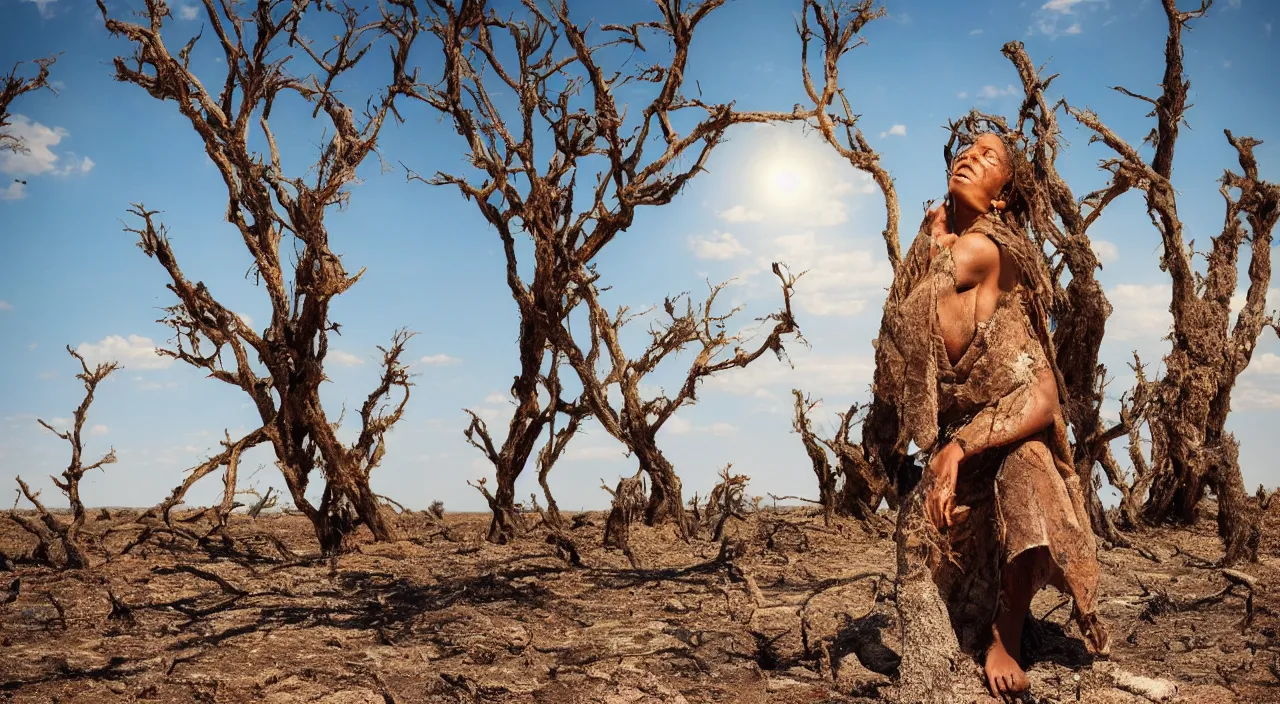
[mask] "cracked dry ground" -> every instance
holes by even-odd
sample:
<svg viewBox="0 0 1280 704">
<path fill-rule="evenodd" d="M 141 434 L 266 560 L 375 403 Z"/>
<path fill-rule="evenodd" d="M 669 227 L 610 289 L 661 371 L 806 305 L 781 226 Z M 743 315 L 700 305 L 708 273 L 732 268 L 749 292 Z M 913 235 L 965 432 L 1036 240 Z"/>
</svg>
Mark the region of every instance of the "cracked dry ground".
<svg viewBox="0 0 1280 704">
<path fill-rule="evenodd" d="M 310 526 L 296 514 L 234 521 L 235 550 L 161 537 L 103 563 L 134 535 L 127 514 L 92 522 L 87 531 L 105 536 L 90 570 L 60 573 L 20 564 L 17 574 L 0 574 L 0 608 L 0 701 L 35 702 L 585 702 L 880 702 L 889 692 L 897 661 L 891 575 L 893 563 L 889 521 L 871 528 L 846 520 L 827 528 L 807 510 L 762 511 L 727 528 L 746 552 L 730 561 L 721 560 L 718 542 L 681 543 L 670 529 L 633 528 L 633 549 L 644 569 L 634 569 L 622 555 L 600 548 L 603 515 L 572 532 L 585 567 L 574 568 L 559 559 L 538 528 L 508 547 L 483 543 L 484 515 L 449 515 L 450 541 L 417 512 L 399 516 L 405 542 L 361 545 L 337 564 L 299 557 L 287 560 L 261 534 L 273 535 L 300 555 L 315 552 Z M 1207 562 L 1219 549 L 1212 522 L 1136 535 L 1144 550 L 1105 550 L 1102 612 L 1113 628 L 1114 652 L 1109 662 L 1091 662 L 1068 619 L 1070 609 L 1051 589 L 1038 594 L 1028 638 L 1031 678 L 1040 701 L 1145 702 L 1143 676 L 1178 686 L 1171 702 L 1280 702 L 1280 599 L 1280 512 L 1272 505 L 1259 562 L 1240 568 L 1257 582 L 1250 590 Z M 32 547 L 8 520 L 0 528 L 0 550 L 19 556 Z"/>
</svg>

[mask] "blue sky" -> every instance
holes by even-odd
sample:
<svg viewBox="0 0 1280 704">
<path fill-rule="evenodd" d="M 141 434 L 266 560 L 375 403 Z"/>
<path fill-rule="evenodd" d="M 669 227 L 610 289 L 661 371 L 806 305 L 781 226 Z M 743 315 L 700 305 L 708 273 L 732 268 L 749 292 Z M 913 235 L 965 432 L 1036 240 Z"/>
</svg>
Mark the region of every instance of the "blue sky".
<svg viewBox="0 0 1280 704">
<path fill-rule="evenodd" d="M 87 451 L 95 455 L 114 445 L 120 461 L 83 482 L 88 504 L 147 506 L 161 499 L 223 436 L 252 429 L 255 415 L 241 392 L 153 354 L 170 332 L 155 321 L 172 301 L 161 267 L 141 254 L 121 224 L 132 201 L 161 211 L 184 271 L 256 323 L 269 317 L 265 293 L 243 277 L 251 260 L 223 215 L 226 193 L 191 129 L 173 108 L 111 78 L 110 59 L 130 48 L 108 36 L 92 3 L 69 0 L 0 0 L 0 66 L 61 52 L 52 74 L 59 92 L 28 95 L 13 107 L 15 125 L 33 146 L 27 157 L 0 157 L 0 488 L 22 475 L 58 504 L 48 477 L 66 464 L 66 445 L 34 422 L 68 418 L 82 394 L 66 344 L 126 366 L 101 386 L 90 416 Z M 751 493 L 816 495 L 811 468 L 790 423 L 792 387 L 825 398 L 818 425 L 828 431 L 835 411 L 867 398 L 874 336 L 889 271 L 880 237 L 884 209 L 878 189 L 814 137 L 792 128 L 746 127 L 732 132 L 701 175 L 668 207 L 645 210 L 600 258 L 609 304 L 642 309 L 682 290 L 703 295 L 706 282 L 735 278 L 723 301 L 742 305 L 741 326 L 771 311 L 780 298 L 767 265 L 778 258 L 808 273 L 796 292 L 798 319 L 811 347 L 792 345 L 792 367 L 765 356 L 751 368 L 706 383 L 697 406 L 681 410 L 660 436 L 689 493 L 706 493 L 724 463 L 752 477 Z M 373 157 L 362 168 L 348 208 L 329 216 L 331 239 L 350 271 L 367 266 L 365 278 L 332 306 L 344 334 L 332 340 L 326 398 L 334 418 L 343 403 L 354 410 L 377 381 L 377 346 L 403 325 L 421 333 L 408 346 L 418 386 L 374 479 L 375 489 L 419 509 L 439 498 L 452 510 L 483 509 L 483 500 L 465 482 L 491 473 L 462 435 L 468 406 L 502 429 L 510 407 L 504 392 L 517 370 L 515 307 L 506 289 L 497 237 L 456 191 L 407 182 L 399 161 L 421 173 L 461 168 L 461 139 L 419 103 L 405 106 L 406 125 L 389 125 L 380 143 L 386 167 Z M 1107 89 L 1111 84 L 1154 94 L 1163 68 L 1164 16 L 1157 1 L 954 2 L 888 1 L 889 17 L 867 25 L 865 45 L 845 57 L 841 76 L 864 130 L 898 183 L 905 235 L 913 234 L 925 200 L 941 196 L 943 124 L 973 107 L 1009 115 L 1017 109 L 1016 72 L 998 51 L 1011 38 L 1025 42 L 1031 58 L 1060 74 L 1050 94 L 1096 110 L 1120 135 L 1137 144 L 1151 127 L 1142 104 Z M 1261 0 L 1219 1 L 1184 39 L 1193 107 L 1180 140 L 1174 176 L 1188 233 L 1202 247 L 1221 226 L 1223 206 L 1215 180 L 1235 162 L 1222 128 L 1266 141 L 1257 151 L 1264 177 L 1280 180 L 1277 7 Z M 735 98 L 742 109 L 786 109 L 803 100 L 793 19 L 799 0 L 736 0 L 712 14 L 696 34 L 689 69 L 708 100 Z M 1154 364 L 1166 348 L 1168 282 L 1157 266 L 1159 240 L 1135 192 L 1113 206 L 1091 232 L 1106 266 L 1099 276 L 1115 307 L 1102 357 L 1114 376 L 1107 413 L 1132 379 L 1126 364 L 1134 348 Z M 1280 410 L 1280 343 L 1266 335 L 1237 389 L 1230 427 L 1239 439 L 1246 484 L 1280 484 L 1271 431 Z M 635 470 L 619 444 L 590 424 L 550 475 L 562 508 L 601 508 L 608 498 L 598 485 Z M 1105 183 L 1096 162 L 1107 153 L 1067 119 L 1068 148 L 1058 165 L 1078 195 Z M 298 113 L 275 121 L 288 160 L 300 170 L 314 154 L 323 126 Z M 641 0 L 614 3 L 578 1 L 575 14 L 608 22 L 646 18 L 654 10 Z M 267 451 L 246 455 L 241 476 L 260 489 L 283 485 Z M 177 0 L 165 41 L 178 47 L 201 27 Z M 223 68 L 207 38 L 192 57 L 201 76 L 216 77 Z M 416 54 L 426 78 L 438 77 L 438 62 L 425 40 Z M 221 484 L 212 477 L 188 496 L 196 504 L 215 500 Z M 376 90 L 375 76 L 347 87 L 359 97 Z M 675 361 L 653 384 L 670 384 L 681 372 Z M 537 488 L 531 472 L 518 485 L 520 497 Z M 645 322 L 639 320 L 628 339 L 639 343 Z"/>
</svg>

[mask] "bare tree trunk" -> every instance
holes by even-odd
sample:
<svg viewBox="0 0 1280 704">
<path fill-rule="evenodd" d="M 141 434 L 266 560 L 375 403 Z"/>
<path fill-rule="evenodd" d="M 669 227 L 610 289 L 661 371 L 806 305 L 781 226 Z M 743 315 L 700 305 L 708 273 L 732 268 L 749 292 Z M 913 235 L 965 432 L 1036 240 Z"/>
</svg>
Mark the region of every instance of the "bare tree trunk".
<svg viewBox="0 0 1280 704">
<path fill-rule="evenodd" d="M 604 547 L 621 550 L 635 569 L 640 567 L 639 561 L 631 550 L 629 540 L 630 526 L 639 517 L 646 504 L 642 471 L 637 471 L 635 476 L 621 478 L 614 490 L 605 485 L 601 486 L 612 495 L 611 509 L 606 520 L 603 541 Z"/>
<path fill-rule="evenodd" d="M 639 466 L 649 478 L 650 490 L 645 511 L 644 520 L 646 525 L 653 526 L 668 520 L 675 523 L 682 538 L 687 539 L 693 535 L 682 497 L 682 484 L 673 467 L 658 448 L 654 438 L 650 437 L 634 443 L 633 451 L 639 462 Z"/>
<path fill-rule="evenodd" d="M 979 681 L 970 658 L 962 652 L 952 626 L 948 609 L 933 581 L 932 562 L 938 560 L 937 534 L 925 515 L 924 504 L 927 482 L 919 482 L 901 502 L 895 535 L 897 557 L 896 606 L 899 617 L 902 658 L 893 700 L 905 704 L 951 704 L 982 695 L 974 685 Z"/>
<path fill-rule="evenodd" d="M 566 524 L 555 500 L 548 483 L 548 476 L 550 465 L 546 465 L 540 468 L 538 475 L 538 481 L 547 504 L 546 514 L 548 520 L 555 529 L 562 530 L 565 528 Z"/>
<path fill-rule="evenodd" d="M 807 399 L 799 389 L 792 389 L 795 400 L 795 415 L 793 419 L 793 430 L 799 434 L 806 453 L 809 457 L 818 482 L 819 502 L 823 509 L 824 523 L 830 526 L 835 512 L 838 498 L 836 490 L 837 476 L 833 470 L 828 455 L 813 431 L 808 413 L 818 404 Z"/>
<path fill-rule="evenodd" d="M 494 497 L 494 506 L 492 510 L 492 516 L 486 539 L 490 542 L 496 544 L 506 544 L 516 536 L 517 529 L 512 519 L 517 510 L 515 506 L 515 482 L 519 473 L 511 463 L 504 466 L 499 465 Z"/>
</svg>

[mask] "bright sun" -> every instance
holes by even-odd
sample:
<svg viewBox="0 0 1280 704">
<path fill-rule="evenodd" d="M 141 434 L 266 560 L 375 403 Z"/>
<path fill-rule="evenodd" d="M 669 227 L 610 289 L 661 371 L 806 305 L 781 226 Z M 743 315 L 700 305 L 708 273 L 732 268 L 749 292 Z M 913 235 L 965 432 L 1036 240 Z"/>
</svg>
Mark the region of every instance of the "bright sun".
<svg viewBox="0 0 1280 704">
<path fill-rule="evenodd" d="M 773 206 L 784 207 L 795 205 L 804 193 L 812 176 L 803 161 L 790 155 L 776 153 L 764 158 L 757 168 L 757 184 L 764 201 Z"/>
</svg>

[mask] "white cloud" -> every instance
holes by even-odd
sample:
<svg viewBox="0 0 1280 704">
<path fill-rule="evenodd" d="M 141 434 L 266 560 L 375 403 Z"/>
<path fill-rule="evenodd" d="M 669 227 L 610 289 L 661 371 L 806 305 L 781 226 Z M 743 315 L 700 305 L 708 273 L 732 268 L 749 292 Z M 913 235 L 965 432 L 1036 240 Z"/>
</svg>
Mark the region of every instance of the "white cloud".
<svg viewBox="0 0 1280 704">
<path fill-rule="evenodd" d="M 13 175 L 34 175 L 54 171 L 60 157 L 51 150 L 60 143 L 63 138 L 69 136 L 69 132 L 61 127 L 52 128 L 31 120 L 25 116 L 20 114 L 12 116 L 7 133 L 19 139 L 25 148 L 25 153 L 0 152 L 0 172 Z"/>
<path fill-rule="evenodd" d="M 364 360 L 357 355 L 341 350 L 329 350 L 326 357 L 339 365 L 347 367 L 359 366 L 364 364 Z"/>
<path fill-rule="evenodd" d="M 1016 91 L 1015 87 L 1011 84 L 1007 85 L 1003 90 L 991 84 L 982 87 L 978 94 L 979 99 L 989 100 L 1001 97 L 1013 95 Z"/>
<path fill-rule="evenodd" d="M 153 341 L 149 338 L 137 335 L 130 335 L 126 338 L 118 335 L 110 335 L 96 343 L 83 342 L 75 349 L 91 364 L 114 361 L 118 361 L 124 366 L 136 369 L 167 369 L 173 362 L 171 357 L 159 355 Z"/>
<path fill-rule="evenodd" d="M 484 403 L 489 404 L 501 404 L 509 401 L 510 397 L 504 393 L 494 391 L 484 398 Z"/>
<path fill-rule="evenodd" d="M 619 445 L 610 446 L 590 445 L 582 445 L 575 442 L 570 443 L 560 461 L 608 461 L 626 458 L 625 450 Z"/>
<path fill-rule="evenodd" d="M 984 30 L 982 28 L 978 28 L 970 31 L 969 34 L 971 36 L 975 36 L 983 34 Z"/>
<path fill-rule="evenodd" d="M 21 0 L 24 2 L 34 4 L 36 5 L 40 14 L 44 18 L 50 18 L 54 16 L 53 6 L 56 0 Z"/>
<path fill-rule="evenodd" d="M 967 91 L 962 91 L 957 94 L 957 98 L 960 99 L 965 99 L 969 96 L 968 95 Z"/>
<path fill-rule="evenodd" d="M 109 432 L 108 426 L 101 424 L 94 424 L 90 429 L 90 434 L 97 436 L 106 436 Z"/>
<path fill-rule="evenodd" d="M 1109 241 L 1094 238 L 1091 242 L 1094 253 L 1103 264 L 1113 263 L 1118 261 L 1119 255 L 1117 246 L 1113 243 Z"/>
<path fill-rule="evenodd" d="M 805 312 L 820 316 L 841 316 L 858 314 L 864 309 L 868 298 L 883 296 L 883 291 L 892 281 L 892 270 L 887 261 L 867 250 L 841 247 L 843 238 L 823 237 L 810 233 L 783 236 L 775 239 L 769 256 L 757 257 L 757 267 L 743 275 L 743 279 L 770 271 L 772 262 L 784 262 L 794 272 L 806 272 L 797 283 L 794 300 Z"/>
<path fill-rule="evenodd" d="M 195 20 L 198 15 L 198 9 L 194 6 L 182 6 L 179 10 L 179 17 L 183 20 Z"/>
<path fill-rule="evenodd" d="M 1107 323 L 1107 338 L 1114 340 L 1157 340 L 1167 335 L 1173 322 L 1169 309 L 1172 292 L 1169 284 L 1138 285 L 1134 284 L 1118 284 L 1107 291 L 1107 297 L 1113 308 L 1113 313 Z"/>
<path fill-rule="evenodd" d="M 45 380 L 53 379 L 58 377 L 58 372 L 53 370 L 46 370 L 38 374 L 38 378 Z"/>
<path fill-rule="evenodd" d="M 86 156 L 77 161 L 73 158 L 68 161 L 63 167 L 55 169 L 52 173 L 57 176 L 66 176 L 75 173 L 85 174 L 92 170 L 95 165 L 94 161 Z M 74 157 L 74 154 L 68 153 L 68 156 Z"/>
<path fill-rule="evenodd" d="M 750 253 L 731 233 L 714 231 L 713 234 L 707 237 L 690 238 L 689 244 L 695 255 L 699 259 L 726 260 Z"/>
<path fill-rule="evenodd" d="M 4 300 L 0 300 L 0 311 L 5 311 L 12 310 L 13 308 L 12 304 Z"/>
<path fill-rule="evenodd" d="M 791 361 L 795 368 L 772 358 L 763 358 L 745 368 L 736 368 L 710 378 L 707 382 L 708 386 L 736 395 L 760 398 L 790 397 L 790 389 L 799 388 L 818 397 L 832 395 L 849 396 L 866 394 L 874 373 L 874 360 L 868 348 L 868 355 L 823 355 L 805 352 L 799 347 L 792 350 Z"/>
<path fill-rule="evenodd" d="M 862 195 L 875 193 L 877 188 L 873 178 L 864 172 L 855 172 L 854 181 L 842 180 L 838 180 L 830 187 L 830 194 L 840 196 L 854 194 Z"/>
<path fill-rule="evenodd" d="M 459 364 L 463 360 L 443 353 L 438 354 L 421 357 L 418 361 L 419 364 L 430 366 L 446 366 Z"/>
<path fill-rule="evenodd" d="M 1239 9 L 1242 4 L 1242 0 L 1228 0 L 1228 6 L 1233 9 Z"/>
<path fill-rule="evenodd" d="M 662 429 L 674 435 L 686 435 L 693 431 L 693 424 L 677 415 L 672 415 L 663 424 Z"/>
<path fill-rule="evenodd" d="M 38 347 L 38 343 L 36 342 L 30 342 L 27 347 L 28 351 L 33 351 L 37 349 Z"/>
<path fill-rule="evenodd" d="M 905 137 L 907 133 L 907 127 L 903 124 L 893 124 L 889 130 L 880 133 L 880 137 L 883 138 L 889 136 L 896 136 Z"/>
<path fill-rule="evenodd" d="M 737 426 L 724 422 L 715 422 L 705 428 L 711 435 L 720 437 L 734 434 L 738 432 Z"/>
<path fill-rule="evenodd" d="M 1280 375 L 1280 356 L 1273 353 L 1264 353 L 1264 354 L 1254 357 L 1247 369 L 1247 373 L 1271 375 Z"/>
<path fill-rule="evenodd" d="M 763 220 L 763 215 L 756 211 L 748 209 L 746 206 L 739 204 L 718 213 L 718 217 L 732 223 L 747 222 L 757 222 Z"/>
<path fill-rule="evenodd" d="M 237 317 L 241 320 L 244 325 L 249 328 L 254 328 L 254 319 L 250 315 L 243 313 L 236 313 Z"/>
<path fill-rule="evenodd" d="M 6 188 L 0 190 L 0 200 L 19 200 L 26 197 L 26 185 L 21 182 L 15 181 L 10 183 Z"/>
<path fill-rule="evenodd" d="M 1058 13 L 1070 14 L 1073 7 L 1084 0 L 1050 0 L 1043 5 L 1041 9 Z"/>
<path fill-rule="evenodd" d="M 716 422 L 709 425 L 696 425 L 677 415 L 673 415 L 664 423 L 662 430 L 670 434 L 682 436 L 694 434 L 722 437 L 732 435 L 738 432 L 739 428 L 732 424 L 725 422 Z"/>
<path fill-rule="evenodd" d="M 1263 410 L 1280 410 L 1280 389 L 1264 387 L 1253 382 L 1242 380 L 1237 387 L 1233 396 L 1232 406 L 1234 410 L 1244 411 Z"/>
<path fill-rule="evenodd" d="M 1064 29 L 1060 29 L 1058 23 L 1069 16 L 1079 16 L 1079 11 L 1087 7 L 1094 10 L 1099 5 L 1104 8 L 1109 6 L 1108 0 L 1050 0 L 1041 6 L 1040 10 L 1036 12 L 1032 19 L 1033 27 L 1028 29 L 1029 35 L 1034 30 L 1038 30 L 1042 34 L 1055 38 L 1061 35 L 1079 35 L 1082 31 L 1082 24 L 1078 21 L 1074 21 Z"/>
<path fill-rule="evenodd" d="M 157 390 L 177 388 L 178 384 L 175 381 L 161 382 L 149 380 L 142 376 L 136 376 L 132 378 L 139 390 L 146 391 L 153 391 Z"/>
</svg>

